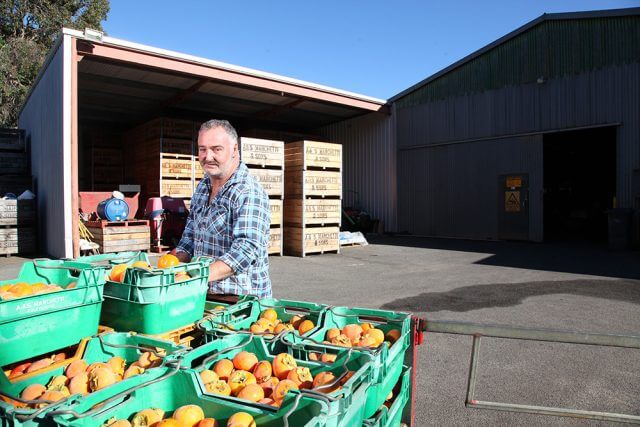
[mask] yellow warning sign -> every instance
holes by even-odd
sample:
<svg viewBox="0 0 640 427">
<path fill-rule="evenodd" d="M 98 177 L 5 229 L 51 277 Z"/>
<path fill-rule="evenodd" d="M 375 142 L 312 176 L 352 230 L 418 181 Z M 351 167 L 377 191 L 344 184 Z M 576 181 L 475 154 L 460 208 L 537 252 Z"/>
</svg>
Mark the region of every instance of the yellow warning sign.
<svg viewBox="0 0 640 427">
<path fill-rule="evenodd" d="M 505 212 L 520 212 L 520 191 L 505 191 Z"/>
</svg>

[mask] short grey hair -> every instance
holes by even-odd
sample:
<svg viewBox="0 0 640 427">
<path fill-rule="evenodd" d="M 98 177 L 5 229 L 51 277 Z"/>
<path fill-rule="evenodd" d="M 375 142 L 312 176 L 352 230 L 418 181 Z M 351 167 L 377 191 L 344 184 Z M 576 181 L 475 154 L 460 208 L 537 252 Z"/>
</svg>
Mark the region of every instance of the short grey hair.
<svg viewBox="0 0 640 427">
<path fill-rule="evenodd" d="M 237 132 L 233 126 L 231 125 L 229 121 L 225 120 L 212 119 L 204 123 L 200 126 L 199 133 L 220 127 L 225 131 L 231 140 L 232 144 L 238 144 L 238 136 Z"/>
</svg>

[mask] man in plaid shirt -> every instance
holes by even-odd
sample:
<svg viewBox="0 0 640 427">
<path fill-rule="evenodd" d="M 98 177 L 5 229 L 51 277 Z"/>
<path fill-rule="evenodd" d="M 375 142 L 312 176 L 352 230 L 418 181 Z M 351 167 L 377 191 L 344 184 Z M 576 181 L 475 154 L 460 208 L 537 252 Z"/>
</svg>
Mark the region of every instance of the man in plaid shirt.
<svg viewBox="0 0 640 427">
<path fill-rule="evenodd" d="M 210 120 L 201 126 L 198 137 L 198 158 L 206 174 L 197 187 L 191 201 L 191 208 L 181 240 L 173 253 L 183 262 L 189 262 L 192 257 L 203 256 L 213 257 L 209 277 L 209 292 L 217 294 L 251 294 L 260 297 L 271 297 L 272 291 L 268 268 L 268 254 L 270 219 L 270 207 L 268 197 L 259 183 L 250 175 L 247 167 L 239 158 L 237 133 L 227 120 Z"/>
</svg>

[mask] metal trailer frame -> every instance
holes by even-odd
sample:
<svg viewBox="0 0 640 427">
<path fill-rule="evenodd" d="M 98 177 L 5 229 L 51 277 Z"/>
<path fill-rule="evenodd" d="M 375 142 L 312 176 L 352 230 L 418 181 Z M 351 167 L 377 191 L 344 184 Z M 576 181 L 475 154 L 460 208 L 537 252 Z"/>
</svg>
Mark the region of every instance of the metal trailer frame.
<svg viewBox="0 0 640 427">
<path fill-rule="evenodd" d="M 575 409 L 529 405 L 477 400 L 474 396 L 476 383 L 481 338 L 485 337 L 546 342 L 566 343 L 571 344 L 640 349 L 640 336 L 586 333 L 570 331 L 547 329 L 539 329 L 450 321 L 428 320 L 423 326 L 422 331 L 437 333 L 467 335 L 473 338 L 472 345 L 465 406 L 469 408 L 486 409 L 547 415 L 572 417 L 576 418 L 640 424 L 640 416 L 635 415 L 606 412 L 579 410 Z"/>
</svg>

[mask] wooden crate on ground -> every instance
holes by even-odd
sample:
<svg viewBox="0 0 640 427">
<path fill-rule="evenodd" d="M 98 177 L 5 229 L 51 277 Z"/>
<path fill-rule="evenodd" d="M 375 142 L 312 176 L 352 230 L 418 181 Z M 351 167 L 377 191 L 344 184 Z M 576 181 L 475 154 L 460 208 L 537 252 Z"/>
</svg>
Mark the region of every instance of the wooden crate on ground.
<svg viewBox="0 0 640 427">
<path fill-rule="evenodd" d="M 341 199 L 286 199 L 284 202 L 284 225 L 300 227 L 307 225 L 340 225 L 341 221 Z"/>
<path fill-rule="evenodd" d="M 280 199 L 270 199 L 271 222 L 270 221 L 271 226 L 281 226 L 283 222 L 282 223 L 283 217 L 282 215 L 283 211 L 283 201 Z"/>
<path fill-rule="evenodd" d="M 285 164 L 286 168 L 293 168 L 306 169 L 310 168 L 333 169 L 342 169 L 342 147 L 340 144 L 312 141 L 299 141 L 286 144 L 285 149 Z"/>
<path fill-rule="evenodd" d="M 285 198 L 289 199 L 296 198 L 321 197 L 329 197 L 342 198 L 342 176 L 340 171 L 324 171 L 297 169 L 286 168 L 285 173 Z"/>
<path fill-rule="evenodd" d="M 0 200 L 0 226 L 7 226 L 30 225 L 35 223 L 36 217 L 36 202 L 34 198 L 29 200 Z"/>
<path fill-rule="evenodd" d="M 19 254 L 25 254 L 34 253 L 36 250 L 36 232 L 34 227 L 8 227 L 0 227 L 0 254 L 4 255 Z"/>
<path fill-rule="evenodd" d="M 284 164 L 284 141 L 279 141 L 242 137 L 240 140 L 240 158 L 245 164 L 263 167 L 268 166 L 283 168 Z"/>
<path fill-rule="evenodd" d="M 99 250 L 103 253 L 107 253 L 129 251 L 149 251 L 150 247 L 150 229 L 148 220 L 132 220 L 115 222 L 102 220 L 98 221 L 89 221 L 84 224 L 93 236 L 93 241 L 99 245 Z"/>
<path fill-rule="evenodd" d="M 283 249 L 283 238 L 282 233 L 283 229 L 280 227 L 273 227 L 268 231 L 270 232 L 269 237 L 269 241 L 270 241 L 269 245 L 268 254 L 271 255 L 282 255 Z"/>
<path fill-rule="evenodd" d="M 282 198 L 284 195 L 284 174 L 282 169 L 278 169 L 249 168 L 250 174 L 261 184 L 268 196 Z"/>
<path fill-rule="evenodd" d="M 308 254 L 316 253 L 333 252 L 339 253 L 340 246 L 339 243 L 339 227 L 335 226 L 329 227 L 284 227 L 284 252 L 287 254 L 304 257 Z"/>
</svg>

